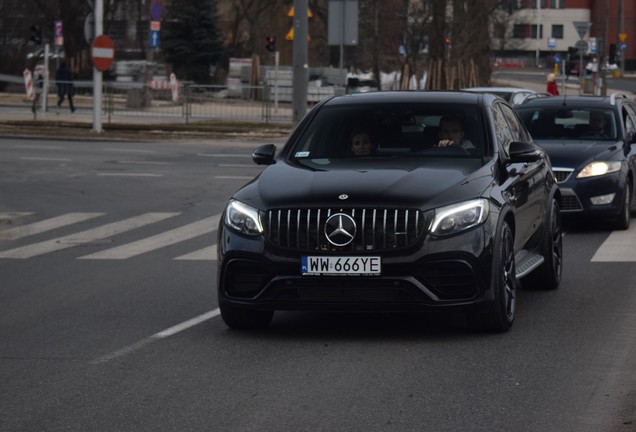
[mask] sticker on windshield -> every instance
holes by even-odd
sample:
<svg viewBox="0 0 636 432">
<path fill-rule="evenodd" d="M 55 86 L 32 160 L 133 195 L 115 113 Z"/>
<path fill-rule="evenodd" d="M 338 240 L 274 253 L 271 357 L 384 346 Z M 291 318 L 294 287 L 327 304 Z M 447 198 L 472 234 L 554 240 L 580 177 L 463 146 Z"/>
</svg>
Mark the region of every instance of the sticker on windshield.
<svg viewBox="0 0 636 432">
<path fill-rule="evenodd" d="M 309 157 L 310 153 L 309 151 L 298 151 L 300 152 L 296 152 L 295 157 L 298 158 L 302 158 Z"/>
</svg>

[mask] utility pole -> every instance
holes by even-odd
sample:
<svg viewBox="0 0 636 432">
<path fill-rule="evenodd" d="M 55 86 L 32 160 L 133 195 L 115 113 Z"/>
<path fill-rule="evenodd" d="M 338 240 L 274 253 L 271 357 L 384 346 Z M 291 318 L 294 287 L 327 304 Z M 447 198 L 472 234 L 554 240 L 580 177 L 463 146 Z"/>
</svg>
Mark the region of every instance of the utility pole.
<svg viewBox="0 0 636 432">
<path fill-rule="evenodd" d="M 292 121 L 294 125 L 297 125 L 307 112 L 308 67 L 307 41 L 308 31 L 308 0 L 294 0 L 294 17 L 293 62 L 293 71 L 292 112 Z"/>
<path fill-rule="evenodd" d="M 541 21 L 540 17 L 541 11 L 541 1 L 543 0 L 536 0 L 537 8 L 536 15 L 537 13 L 536 20 L 536 66 L 539 67 L 540 47 L 540 35 Z"/>
<path fill-rule="evenodd" d="M 103 132 L 101 119 L 102 111 L 101 113 L 102 103 L 102 90 L 103 76 L 101 71 L 94 67 L 93 70 L 93 125 L 92 132 L 101 133 Z M 94 0 L 94 10 L 95 28 L 94 37 L 96 38 L 103 34 L 103 0 Z"/>
</svg>

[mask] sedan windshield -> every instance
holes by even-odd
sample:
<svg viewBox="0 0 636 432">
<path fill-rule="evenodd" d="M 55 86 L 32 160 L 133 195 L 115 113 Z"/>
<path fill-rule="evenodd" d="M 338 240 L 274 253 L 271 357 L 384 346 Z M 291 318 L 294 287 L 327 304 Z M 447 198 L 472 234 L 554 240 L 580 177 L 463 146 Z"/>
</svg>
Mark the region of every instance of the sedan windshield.
<svg viewBox="0 0 636 432">
<path fill-rule="evenodd" d="M 615 114 L 612 110 L 584 108 L 522 108 L 517 110 L 522 120 L 534 139 L 556 139 L 564 141 L 617 141 L 617 120 Z"/>
<path fill-rule="evenodd" d="M 411 163 L 427 159 L 432 160 L 441 158 L 481 160 L 484 154 L 484 133 L 477 107 L 471 106 L 461 106 L 454 104 L 451 109 L 447 107 L 428 104 L 384 104 L 378 105 L 341 105 L 323 107 L 296 143 L 290 155 L 292 160 L 307 166 L 324 169 L 331 164 L 341 165 L 348 162 L 359 164 L 363 161 L 376 161 L 399 158 L 404 159 L 411 159 Z"/>
</svg>

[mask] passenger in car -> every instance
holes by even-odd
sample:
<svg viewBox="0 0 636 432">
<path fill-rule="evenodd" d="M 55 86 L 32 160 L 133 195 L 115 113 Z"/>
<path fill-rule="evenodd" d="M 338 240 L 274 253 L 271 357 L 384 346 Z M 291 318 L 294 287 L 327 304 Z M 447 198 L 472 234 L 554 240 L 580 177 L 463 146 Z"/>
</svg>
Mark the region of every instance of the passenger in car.
<svg viewBox="0 0 636 432">
<path fill-rule="evenodd" d="M 369 155 L 375 152 L 377 146 L 372 138 L 370 133 L 364 130 L 355 130 L 351 135 L 351 139 L 350 150 L 353 155 L 360 156 Z"/>
<path fill-rule="evenodd" d="M 444 147 L 454 145 L 461 147 L 466 150 L 475 150 L 475 145 L 470 140 L 465 138 L 465 130 L 459 118 L 452 116 L 445 116 L 440 119 L 439 128 L 439 140 L 437 144 L 438 147 Z"/>
</svg>

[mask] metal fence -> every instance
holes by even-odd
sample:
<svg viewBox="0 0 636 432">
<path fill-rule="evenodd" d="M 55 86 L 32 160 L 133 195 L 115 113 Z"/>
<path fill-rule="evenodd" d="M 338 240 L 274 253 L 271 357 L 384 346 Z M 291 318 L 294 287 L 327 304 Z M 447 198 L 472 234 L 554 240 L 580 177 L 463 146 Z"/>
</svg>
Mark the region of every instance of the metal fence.
<svg viewBox="0 0 636 432">
<path fill-rule="evenodd" d="M 292 108 L 288 98 L 286 99 L 281 89 L 268 86 L 235 85 L 231 86 L 213 85 L 201 85 L 190 83 L 178 83 L 178 95 L 174 95 L 170 83 L 166 82 L 154 82 L 149 85 L 131 82 L 104 82 L 102 106 L 104 121 L 108 123 L 122 119 L 141 118 L 150 118 L 171 121 L 189 122 L 205 120 L 242 121 L 287 124 L 292 123 Z M 33 106 L 32 100 L 27 99 L 23 79 L 0 74 L 0 107 L 29 112 Z M 74 103 L 77 115 L 88 114 L 92 115 L 93 107 L 93 82 L 76 80 L 74 84 Z M 57 83 L 52 79 L 48 86 L 48 97 L 45 104 L 37 102 L 35 116 L 42 111 L 43 106 L 48 113 L 57 109 Z M 322 88 L 321 96 L 344 94 L 345 89 L 341 87 Z M 66 99 L 59 111 L 68 113 L 70 108 Z"/>
</svg>

